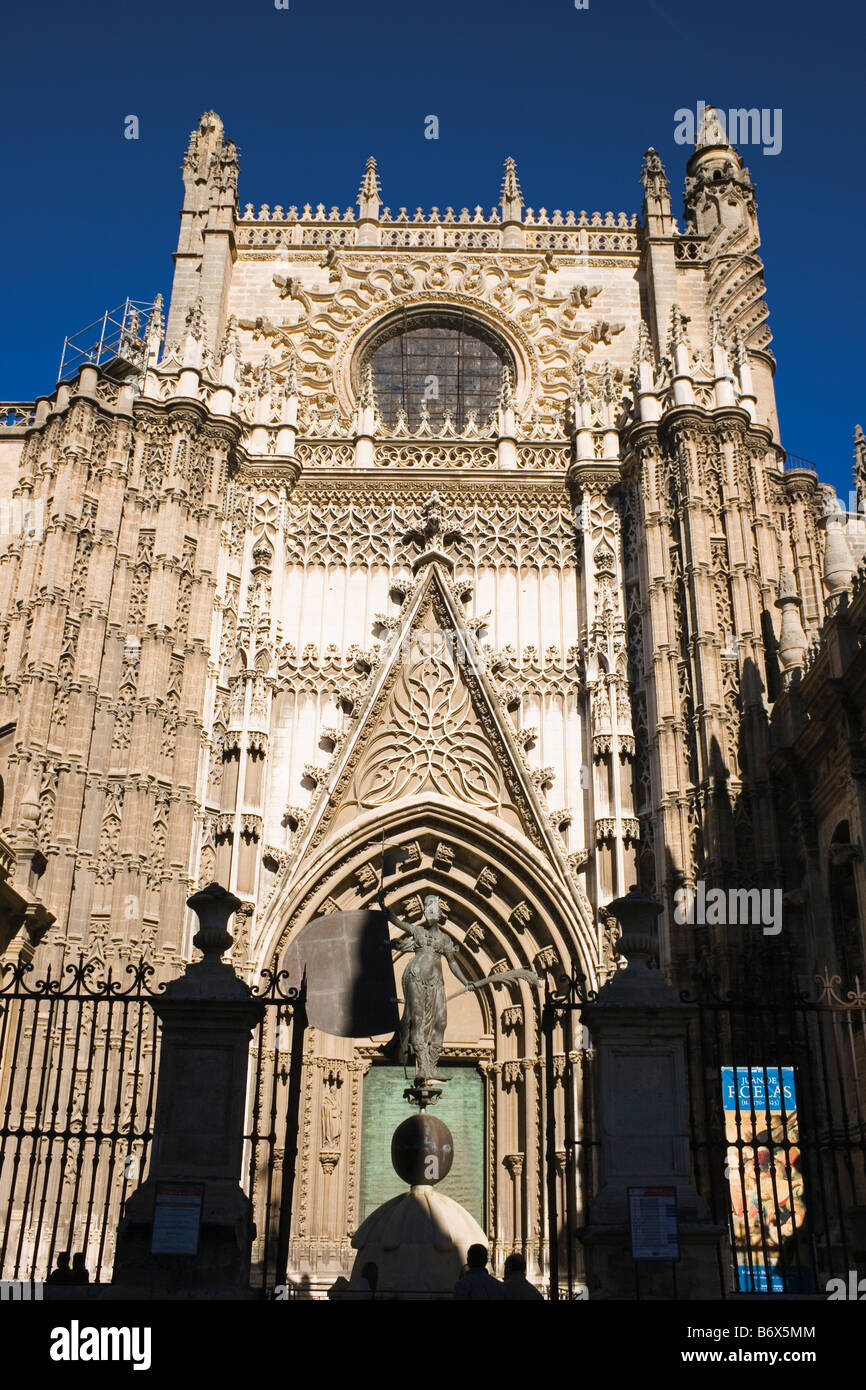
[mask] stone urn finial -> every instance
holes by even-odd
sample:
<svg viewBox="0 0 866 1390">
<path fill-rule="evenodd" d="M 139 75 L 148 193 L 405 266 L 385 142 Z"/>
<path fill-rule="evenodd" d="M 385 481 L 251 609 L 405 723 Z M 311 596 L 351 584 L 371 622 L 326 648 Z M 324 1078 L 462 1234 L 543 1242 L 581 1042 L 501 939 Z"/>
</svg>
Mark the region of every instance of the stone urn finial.
<svg viewBox="0 0 866 1390">
<path fill-rule="evenodd" d="M 656 920 L 662 910 L 662 905 L 656 900 L 643 893 L 637 885 L 632 885 L 626 895 L 614 900 L 607 905 L 607 911 L 615 917 L 621 926 L 621 936 L 617 948 L 629 963 L 640 961 L 647 963 L 658 955 L 658 945 Z"/>
<path fill-rule="evenodd" d="M 199 919 L 199 928 L 192 942 L 202 953 L 202 964 L 222 964 L 221 957 L 233 945 L 233 939 L 226 925 L 228 918 L 243 906 L 241 900 L 214 881 L 191 896 L 186 902 Z"/>
</svg>

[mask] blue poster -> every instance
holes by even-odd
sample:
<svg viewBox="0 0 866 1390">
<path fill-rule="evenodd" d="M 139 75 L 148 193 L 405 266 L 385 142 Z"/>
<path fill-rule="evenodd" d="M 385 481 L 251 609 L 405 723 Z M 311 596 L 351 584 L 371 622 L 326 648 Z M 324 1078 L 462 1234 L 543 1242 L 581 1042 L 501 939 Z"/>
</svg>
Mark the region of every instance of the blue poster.
<svg viewBox="0 0 866 1390">
<path fill-rule="evenodd" d="M 725 1110 L 768 1112 L 795 1111 L 797 1106 L 793 1067 L 766 1067 L 736 1067 L 736 1089 L 734 1082 L 734 1067 L 722 1067 L 723 1106 Z"/>
</svg>

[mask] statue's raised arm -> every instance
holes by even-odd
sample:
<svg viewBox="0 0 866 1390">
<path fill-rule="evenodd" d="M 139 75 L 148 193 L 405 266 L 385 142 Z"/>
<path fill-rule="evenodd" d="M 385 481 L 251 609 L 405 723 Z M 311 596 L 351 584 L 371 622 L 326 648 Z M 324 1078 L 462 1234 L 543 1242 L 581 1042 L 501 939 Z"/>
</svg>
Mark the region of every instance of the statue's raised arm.
<svg viewBox="0 0 866 1390">
<path fill-rule="evenodd" d="M 402 938 L 392 943 L 392 948 L 397 954 L 401 954 L 410 949 L 414 949 L 417 940 L 418 928 L 396 916 L 387 905 L 384 898 L 384 893 L 381 889 L 377 897 L 377 901 L 380 908 L 386 915 L 390 923 L 399 929 L 408 940 L 403 944 Z M 407 944 L 410 939 L 413 944 L 411 947 Z"/>
</svg>

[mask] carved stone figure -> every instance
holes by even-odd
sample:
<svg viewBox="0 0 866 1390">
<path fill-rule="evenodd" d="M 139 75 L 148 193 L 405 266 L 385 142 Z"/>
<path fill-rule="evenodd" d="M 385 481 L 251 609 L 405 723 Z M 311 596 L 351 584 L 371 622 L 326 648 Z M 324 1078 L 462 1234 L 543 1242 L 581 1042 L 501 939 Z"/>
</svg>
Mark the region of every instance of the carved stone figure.
<svg viewBox="0 0 866 1390">
<path fill-rule="evenodd" d="M 342 1135 L 342 1112 L 338 1096 L 330 1085 L 326 1085 L 323 1090 L 321 1114 L 321 1140 L 323 1149 L 329 1150 L 338 1149 Z"/>
</svg>

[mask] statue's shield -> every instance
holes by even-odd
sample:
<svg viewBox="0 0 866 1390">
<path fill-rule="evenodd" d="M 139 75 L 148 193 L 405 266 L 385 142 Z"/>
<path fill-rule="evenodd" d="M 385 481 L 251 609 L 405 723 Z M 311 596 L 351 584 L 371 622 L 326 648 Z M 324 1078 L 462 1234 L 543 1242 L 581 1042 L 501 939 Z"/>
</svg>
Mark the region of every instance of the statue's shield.
<svg viewBox="0 0 866 1390">
<path fill-rule="evenodd" d="M 354 1038 L 361 1038 L 393 1032 L 398 1022 L 397 996 L 386 914 L 381 911 L 360 910 L 339 912 L 315 919 L 305 926 L 287 949 L 283 963 L 292 984 L 299 985 L 306 973 L 306 1009 L 308 1024 L 332 1035 Z"/>
</svg>

